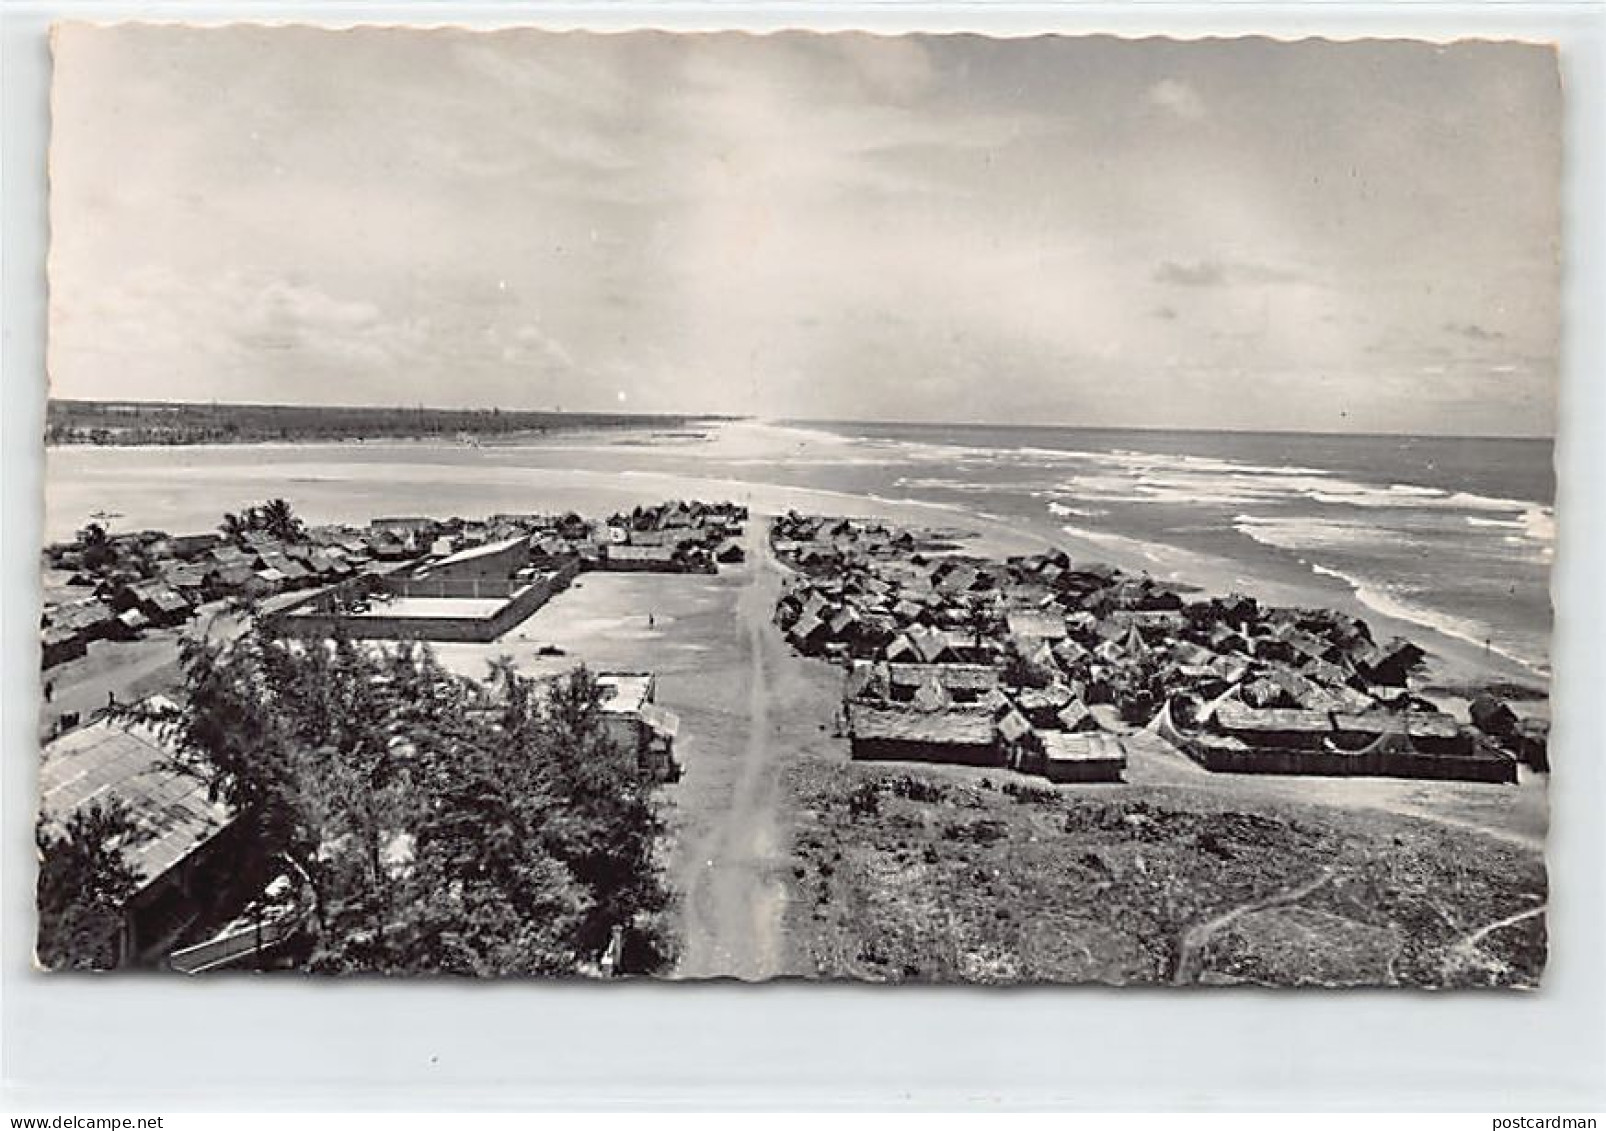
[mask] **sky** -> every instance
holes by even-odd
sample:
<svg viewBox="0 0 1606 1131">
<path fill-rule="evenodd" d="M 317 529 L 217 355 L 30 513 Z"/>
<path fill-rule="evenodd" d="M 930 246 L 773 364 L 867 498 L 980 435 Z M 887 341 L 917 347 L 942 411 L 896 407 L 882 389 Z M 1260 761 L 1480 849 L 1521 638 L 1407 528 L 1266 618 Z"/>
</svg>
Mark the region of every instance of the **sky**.
<svg viewBox="0 0 1606 1131">
<path fill-rule="evenodd" d="M 731 413 L 764 417 L 1497 435 L 1551 435 L 1558 369 L 1561 93 L 1553 51 L 1525 44 L 914 36 L 495 32 L 120 25 L 58 27 L 54 46 L 49 361 L 52 396 L 87 398 Z"/>
</svg>

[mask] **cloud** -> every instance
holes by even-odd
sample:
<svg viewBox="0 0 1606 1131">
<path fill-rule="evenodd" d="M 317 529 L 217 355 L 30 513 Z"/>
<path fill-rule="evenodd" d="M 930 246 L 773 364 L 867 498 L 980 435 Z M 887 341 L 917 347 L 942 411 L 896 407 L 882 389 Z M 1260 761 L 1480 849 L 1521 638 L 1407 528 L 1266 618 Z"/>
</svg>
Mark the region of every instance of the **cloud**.
<svg viewBox="0 0 1606 1131">
<path fill-rule="evenodd" d="M 1271 264 L 1248 262 L 1201 259 L 1196 261 L 1163 260 L 1154 271 L 1154 281 L 1174 286 L 1215 287 L 1238 285 L 1271 285 L 1300 283 L 1307 280 L 1299 272 Z"/>
<path fill-rule="evenodd" d="M 1154 278 L 1157 282 L 1176 286 L 1209 287 L 1227 285 L 1226 271 L 1222 263 L 1203 260 L 1191 263 L 1166 260 L 1155 269 Z"/>
<path fill-rule="evenodd" d="M 834 38 L 830 41 L 853 67 L 868 90 L 879 96 L 901 103 L 917 99 L 930 91 L 937 77 L 929 53 L 919 40 L 906 37 L 884 38 L 858 34 L 850 34 Z"/>
<path fill-rule="evenodd" d="M 1100 421 L 1285 422 L 1305 409 L 1234 399 L 1241 374 L 1351 374 L 1344 404 L 1375 400 L 1391 427 L 1443 427 L 1402 381 L 1371 398 L 1376 375 L 1472 354 L 1505 363 L 1555 350 L 1557 102 L 1554 59 L 1538 48 L 1478 49 L 1317 44 L 779 35 L 582 34 L 79 27 L 58 42 L 52 176 L 51 377 L 60 395 L 599 406 L 625 391 L 633 407 L 819 415 Z M 1550 388 L 1526 370 L 1468 408 L 1494 430 Z M 1158 376 L 1177 357 L 1191 365 L 1199 400 L 1172 405 Z"/>
<path fill-rule="evenodd" d="M 1207 109 L 1203 100 L 1196 90 L 1186 83 L 1175 79 L 1164 79 L 1151 86 L 1147 94 L 1149 103 L 1183 121 L 1198 121 L 1206 116 Z"/>
<path fill-rule="evenodd" d="M 1304 277 L 1298 271 L 1267 264 L 1238 262 L 1230 265 L 1228 269 L 1233 281 L 1250 284 L 1288 284 L 1304 282 Z"/>
<path fill-rule="evenodd" d="M 1446 323 L 1444 328 L 1447 332 L 1455 334 L 1476 342 L 1491 342 L 1503 340 L 1506 336 L 1503 332 L 1491 330 L 1474 323 L 1453 323 Z"/>
</svg>

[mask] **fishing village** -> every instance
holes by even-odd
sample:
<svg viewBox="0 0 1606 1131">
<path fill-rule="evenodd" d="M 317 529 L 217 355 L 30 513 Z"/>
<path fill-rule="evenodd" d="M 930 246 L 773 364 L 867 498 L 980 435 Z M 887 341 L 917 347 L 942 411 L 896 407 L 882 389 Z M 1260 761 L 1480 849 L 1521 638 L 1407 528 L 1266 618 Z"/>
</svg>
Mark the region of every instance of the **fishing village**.
<svg viewBox="0 0 1606 1131">
<path fill-rule="evenodd" d="M 424 695 L 453 702 L 457 722 L 497 739 L 532 698 L 556 704 L 575 666 L 586 663 L 598 739 L 618 753 L 653 812 L 649 851 L 631 867 L 662 874 L 666 905 L 683 909 L 663 941 L 632 955 L 633 912 L 590 924 L 569 972 L 642 973 L 670 962 L 683 977 L 787 971 L 884 978 L 1045 976 L 1016 957 L 889 959 L 920 918 L 900 880 L 846 892 L 845 853 L 918 853 L 923 876 L 951 887 L 940 854 L 1004 854 L 1022 827 L 1037 862 L 1081 883 L 1092 860 L 1099 899 L 1116 889 L 1110 857 L 1083 846 L 1074 814 L 1101 813 L 1092 827 L 1139 843 L 1153 840 L 1156 790 L 1209 796 L 1209 782 L 1387 779 L 1499 792 L 1546 768 L 1546 723 L 1484 690 L 1452 713 L 1419 692 L 1426 653 L 1405 639 L 1375 640 L 1364 621 L 1329 610 L 1264 607 L 1248 595 L 1208 595 L 1052 550 L 997 559 L 971 550 L 969 532 L 854 517 L 749 513 L 745 504 L 677 501 L 591 519 L 578 514 L 497 514 L 484 519 L 383 517 L 364 525 L 305 526 L 284 500 L 269 500 L 203 534 L 109 533 L 97 522 L 46 550 L 41 844 L 67 837 L 88 810 L 113 800 L 127 816 L 127 882 L 90 964 L 152 966 L 179 971 L 308 967 L 309 935 L 323 932 L 309 874 L 330 844 L 263 862 L 241 817 L 252 802 L 224 798 L 195 747 L 196 656 L 265 649 L 291 665 L 347 650 L 376 657 L 362 680 L 381 690 L 385 751 L 417 757 L 418 725 L 390 694 L 423 663 L 438 682 Z M 1322 840 L 1302 830 L 1299 853 L 1277 849 L 1284 828 L 1243 808 L 1190 813 L 1180 851 L 1195 870 L 1199 846 L 1234 859 L 1234 887 L 1254 879 L 1232 837 L 1291 866 Z M 1154 950 L 1131 970 L 1046 968 L 1046 977 L 1198 979 L 1201 961 L 1182 924 L 1129 928 Z M 376 883 L 401 882 L 418 870 L 419 837 L 396 821 L 372 834 Z M 1532 972 L 1508 955 L 1471 970 L 1457 951 L 1445 978 L 1525 978 Z M 855 909 L 853 955 L 827 958 L 847 906 Z M 692 622 L 708 626 L 675 662 L 656 652 Z M 929 812 L 998 806 L 1008 817 L 945 822 Z M 852 840 L 910 806 L 882 846 Z M 986 869 L 959 883 L 982 900 L 999 898 Z M 885 897 L 898 926 L 865 914 L 865 904 Z M 1055 816 L 1060 847 L 1038 827 L 1046 804 Z M 1274 808 L 1300 804 L 1300 788 L 1278 787 Z M 1009 898 L 995 910 L 1030 921 L 1032 909 Z M 1208 907 L 1218 877 L 1199 881 L 1194 900 Z M 1278 981 L 1281 974 L 1251 971 L 1217 979 Z M 1132 864 L 1150 886 L 1163 861 Z M 732 949 L 731 934 L 767 922 Z M 1532 886 L 1520 868 L 1502 882 Z"/>
<path fill-rule="evenodd" d="M 1190 601 L 1175 587 L 1053 553 L 995 561 L 930 551 L 917 533 L 871 522 L 788 514 L 773 527 L 775 552 L 803 575 L 777 606 L 777 621 L 797 650 L 849 664 L 841 724 L 855 756 L 1005 766 L 1059 780 L 1118 780 L 1126 761 L 1120 736 L 1146 727 L 1208 769 L 1223 772 L 1387 776 L 1515 783 L 1518 763 L 1546 769 L 1546 723 L 1517 717 L 1509 705 L 1484 692 L 1472 701 L 1464 724 L 1411 690 L 1411 679 L 1427 655 L 1407 639 L 1376 642 L 1364 621 L 1328 610 L 1267 608 L 1240 594 Z"/>
<path fill-rule="evenodd" d="M 1602 784 L 1588 689 L 1601 682 L 1602 550 L 1588 528 L 1601 390 L 1592 373 L 1586 140 L 1599 45 L 1588 4 L 1276 5 L 1008 5 L 486 5 L 392 18 L 372 3 L 196 18 L 29 0 L 5 26 L 18 115 L 8 360 L 11 763 L 15 969 L 3 984 L 1 1093 L 30 1123 L 154 1125 L 200 1111 L 675 1111 L 1291 1112 L 1492 1112 L 1498 1128 L 1587 1122 L 1606 1092 Z"/>
</svg>

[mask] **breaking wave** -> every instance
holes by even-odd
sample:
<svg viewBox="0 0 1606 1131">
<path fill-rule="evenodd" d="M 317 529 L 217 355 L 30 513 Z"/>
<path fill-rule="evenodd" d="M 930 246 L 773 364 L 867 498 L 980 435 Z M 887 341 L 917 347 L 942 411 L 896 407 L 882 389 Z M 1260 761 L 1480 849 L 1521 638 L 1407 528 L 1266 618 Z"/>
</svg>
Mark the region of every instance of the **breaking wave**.
<svg viewBox="0 0 1606 1131">
<path fill-rule="evenodd" d="M 1549 668 L 1543 661 L 1522 653 L 1502 642 L 1496 642 L 1487 626 L 1472 620 L 1425 607 L 1390 591 L 1387 587 L 1324 565 L 1312 563 L 1310 567 L 1315 573 L 1340 581 L 1349 587 L 1360 602 L 1377 613 L 1394 620 L 1418 625 L 1448 637 L 1482 648 L 1518 664 L 1536 675 L 1549 678 Z"/>
</svg>

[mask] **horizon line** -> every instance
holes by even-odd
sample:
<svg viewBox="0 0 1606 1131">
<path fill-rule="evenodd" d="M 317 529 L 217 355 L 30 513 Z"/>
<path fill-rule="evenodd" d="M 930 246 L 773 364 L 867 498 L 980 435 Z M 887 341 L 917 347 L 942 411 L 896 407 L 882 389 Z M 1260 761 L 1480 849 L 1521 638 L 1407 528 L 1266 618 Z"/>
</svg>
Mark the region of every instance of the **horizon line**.
<svg viewBox="0 0 1606 1131">
<path fill-rule="evenodd" d="M 1043 431 L 1053 430 L 1138 432 L 1199 433 L 1247 435 L 1385 438 L 1396 437 L 1442 439 L 1555 441 L 1554 433 L 1513 433 L 1509 434 L 1405 431 L 1382 432 L 1361 430 L 1337 431 L 1316 429 L 1239 427 L 1219 426 L 1211 427 L 1163 424 L 1106 424 L 1020 423 L 989 421 L 929 421 L 880 418 L 748 418 L 772 420 L 776 423 L 795 425 L 881 425 L 918 428 L 978 428 L 985 427 Z"/>
<path fill-rule="evenodd" d="M 1392 437 L 1476 440 L 1514 440 L 1555 442 L 1555 433 L 1495 433 L 1339 431 L 1320 429 L 1140 424 L 1032 423 L 980 420 L 915 420 L 878 417 L 775 417 L 748 412 L 693 410 L 653 411 L 595 408 L 576 409 L 511 407 L 499 405 L 451 406 L 421 404 L 329 404 L 310 402 L 235 401 L 219 399 L 196 401 L 166 399 L 61 397 L 47 395 L 46 404 L 171 406 L 197 408 L 304 409 L 338 411 L 384 410 L 401 412 L 538 414 L 552 416 L 605 416 L 643 419 L 670 418 L 765 422 L 783 425 L 873 425 L 920 428 L 1005 428 L 1036 431 L 1065 430 L 1089 432 L 1112 431 L 1387 438 Z"/>
</svg>

